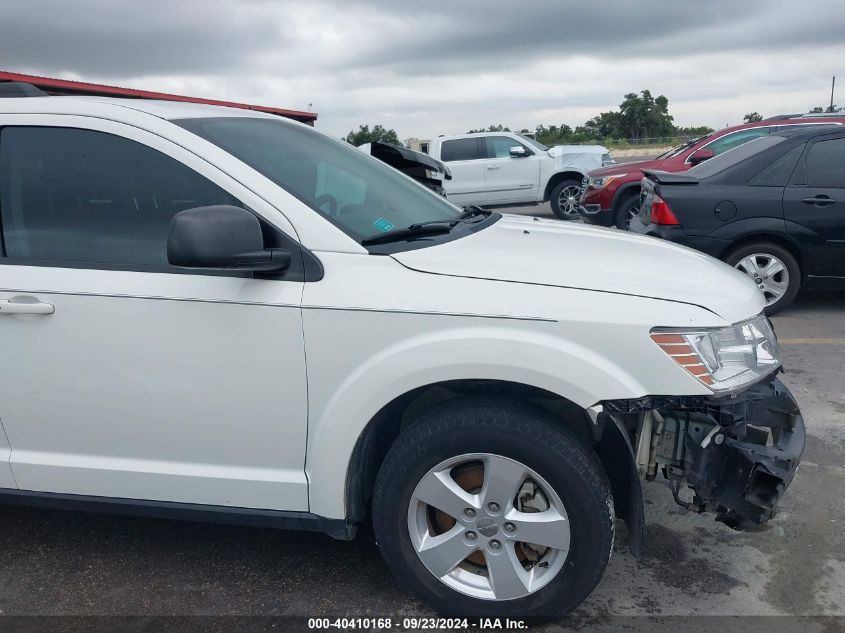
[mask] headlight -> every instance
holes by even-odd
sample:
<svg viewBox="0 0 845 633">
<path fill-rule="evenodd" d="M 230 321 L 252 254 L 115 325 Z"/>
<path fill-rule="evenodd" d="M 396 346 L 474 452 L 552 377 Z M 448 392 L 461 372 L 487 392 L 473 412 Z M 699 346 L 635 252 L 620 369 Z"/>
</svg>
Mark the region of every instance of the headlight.
<svg viewBox="0 0 845 633">
<path fill-rule="evenodd" d="M 656 328 L 651 331 L 651 339 L 677 363 L 713 391 L 723 393 L 735 391 L 769 374 L 780 366 L 778 342 L 770 323 L 763 314 L 754 318 L 725 328 L 688 331 L 665 328 Z"/>
<path fill-rule="evenodd" d="M 620 178 L 628 174 L 622 174 L 608 175 L 606 176 L 590 177 L 588 185 L 595 188 L 600 188 L 606 186 L 611 182 L 616 179 Z"/>
</svg>

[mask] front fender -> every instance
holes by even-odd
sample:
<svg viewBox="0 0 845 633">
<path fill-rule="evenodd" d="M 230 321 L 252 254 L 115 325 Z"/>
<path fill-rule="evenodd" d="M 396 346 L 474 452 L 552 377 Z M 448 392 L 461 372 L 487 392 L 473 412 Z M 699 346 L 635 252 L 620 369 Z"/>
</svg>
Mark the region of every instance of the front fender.
<svg viewBox="0 0 845 633">
<path fill-rule="evenodd" d="M 524 322 L 517 327 L 506 322 L 480 326 L 475 319 L 472 324 L 435 328 L 417 326 L 425 333 L 393 332 L 395 340 L 366 353 L 351 341 L 362 342 L 362 338 L 350 337 L 343 355 L 332 354 L 332 345 L 327 341 L 309 346 L 309 432 L 306 464 L 311 512 L 330 518 L 345 518 L 345 472 L 359 437 L 376 414 L 390 402 L 418 388 L 446 381 L 466 379 L 489 379 L 529 385 L 554 393 L 585 408 L 597 402 L 606 393 L 643 393 L 646 389 L 635 377 L 610 360 L 573 341 L 554 334 L 559 323 L 534 322 L 529 330 Z M 314 314 L 310 322 L 335 316 Z M 320 330 L 324 333 L 331 329 L 326 323 Z"/>
</svg>

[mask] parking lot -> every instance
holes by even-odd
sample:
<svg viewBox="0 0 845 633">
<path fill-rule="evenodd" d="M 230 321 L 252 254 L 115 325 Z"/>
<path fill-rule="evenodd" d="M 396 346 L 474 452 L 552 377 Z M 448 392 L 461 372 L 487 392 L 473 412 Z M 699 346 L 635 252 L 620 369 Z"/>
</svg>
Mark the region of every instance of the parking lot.
<svg viewBox="0 0 845 633">
<path fill-rule="evenodd" d="M 367 528 L 356 542 L 339 542 L 323 535 L 10 507 L 0 507 L 0 614 L 218 615 L 418 615 L 430 613 L 396 584 L 382 561 Z M 845 364 L 845 296 L 838 294 L 802 295 L 796 304 L 774 319 L 783 349 L 787 382 L 801 405 L 808 428 L 807 447 L 797 477 L 785 496 L 780 514 L 760 533 L 737 533 L 705 516 L 684 515 L 675 505 L 668 489 L 656 484 L 646 485 L 647 542 L 643 559 L 635 560 L 627 551 L 625 528 L 618 526 L 615 551 L 603 581 L 570 622 L 600 626 L 618 615 L 759 614 L 845 615 L 845 455 L 845 396 L 842 377 Z"/>
</svg>

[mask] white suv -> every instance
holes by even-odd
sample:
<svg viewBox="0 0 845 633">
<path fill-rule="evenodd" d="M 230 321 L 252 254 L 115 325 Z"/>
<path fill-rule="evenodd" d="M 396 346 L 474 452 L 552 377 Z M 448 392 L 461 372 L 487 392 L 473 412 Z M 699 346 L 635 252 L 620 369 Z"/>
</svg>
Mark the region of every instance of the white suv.
<svg viewBox="0 0 845 633">
<path fill-rule="evenodd" d="M 625 233 L 459 208 L 372 157 L 301 124 L 253 112 L 180 103 L 77 97 L 0 99 L 0 335 L 5 367 L 0 387 L 0 500 L 315 530 L 348 540 L 371 514 L 380 549 L 399 579 L 435 608 L 453 613 L 526 616 L 562 614 L 582 601 L 599 581 L 612 548 L 615 514 L 626 522 L 635 554 L 644 538 L 641 483 L 663 473 L 680 504 L 740 528 L 767 521 L 794 473 L 804 445 L 803 423 L 795 402 L 780 381 L 777 342 L 763 311 L 764 299 L 748 277 L 711 258 L 671 244 Z"/>
</svg>

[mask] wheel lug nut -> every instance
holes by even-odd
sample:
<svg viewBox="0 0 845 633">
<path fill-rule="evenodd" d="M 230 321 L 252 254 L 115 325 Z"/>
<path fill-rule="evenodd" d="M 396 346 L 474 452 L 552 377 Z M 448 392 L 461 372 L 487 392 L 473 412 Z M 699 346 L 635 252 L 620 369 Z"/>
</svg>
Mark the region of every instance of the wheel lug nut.
<svg viewBox="0 0 845 633">
<path fill-rule="evenodd" d="M 467 540 L 474 541 L 477 537 L 476 533 L 472 531 L 467 531 L 466 536 Z"/>
<path fill-rule="evenodd" d="M 492 549 L 498 549 L 501 547 L 501 543 L 497 540 L 493 539 L 495 540 L 491 540 L 489 544 Z"/>
<path fill-rule="evenodd" d="M 506 522 L 503 526 L 504 531 L 507 532 L 511 532 L 515 531 L 516 528 L 514 524 L 510 522 Z"/>
<path fill-rule="evenodd" d="M 487 507 L 490 512 L 498 512 L 500 509 L 500 505 L 494 502 L 490 502 Z"/>
<path fill-rule="evenodd" d="M 472 508 L 466 508 L 464 511 L 465 516 L 469 517 L 467 518 L 472 518 L 476 516 L 476 511 Z"/>
</svg>

